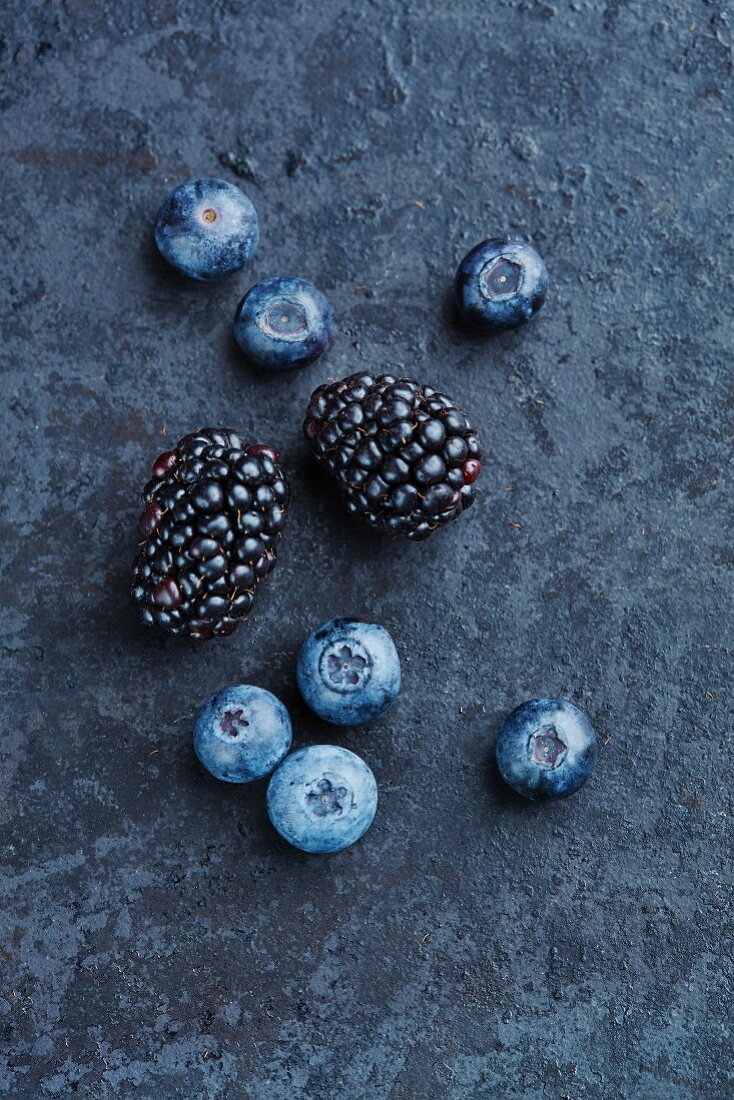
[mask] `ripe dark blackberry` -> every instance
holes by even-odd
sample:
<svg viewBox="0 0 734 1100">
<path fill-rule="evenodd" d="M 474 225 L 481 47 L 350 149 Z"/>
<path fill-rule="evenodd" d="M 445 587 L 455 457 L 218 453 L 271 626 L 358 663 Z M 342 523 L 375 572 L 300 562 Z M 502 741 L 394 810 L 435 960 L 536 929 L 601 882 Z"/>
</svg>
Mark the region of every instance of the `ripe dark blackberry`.
<svg viewBox="0 0 734 1100">
<path fill-rule="evenodd" d="M 475 500 L 475 484 L 481 469 L 481 451 L 474 429 L 464 413 L 448 396 L 422 384 L 388 375 L 376 376 L 360 372 L 340 381 L 324 384 L 312 394 L 303 428 L 317 461 L 333 477 L 346 496 L 349 510 L 364 517 L 370 524 L 419 541 L 456 517 Z"/>
<path fill-rule="evenodd" d="M 202 639 L 231 634 L 249 613 L 258 583 L 270 573 L 276 562 L 276 545 L 283 527 L 290 492 L 275 449 L 262 444 L 248 444 L 233 430 L 207 428 L 183 437 L 173 450 L 161 454 L 152 467 L 152 478 L 142 491 L 145 508 L 139 521 L 144 538 L 134 565 L 132 593 L 144 622 L 158 625 L 172 634 Z"/>
</svg>

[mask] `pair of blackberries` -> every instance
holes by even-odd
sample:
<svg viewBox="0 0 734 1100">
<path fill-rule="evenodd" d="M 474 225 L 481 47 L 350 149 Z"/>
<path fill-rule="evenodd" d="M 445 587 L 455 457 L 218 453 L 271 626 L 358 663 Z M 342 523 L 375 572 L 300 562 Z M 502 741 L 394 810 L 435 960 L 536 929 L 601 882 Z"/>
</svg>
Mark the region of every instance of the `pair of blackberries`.
<svg viewBox="0 0 734 1100">
<path fill-rule="evenodd" d="M 187 436 L 157 459 L 143 494 L 145 507 L 140 522 L 143 539 L 134 567 L 132 592 L 144 621 L 177 635 L 203 639 L 230 634 L 250 611 L 257 586 L 273 569 L 289 497 L 288 483 L 275 449 L 265 444 L 248 444 L 236 431 L 207 428 Z M 464 412 L 447 395 L 410 380 L 361 373 L 317 388 L 310 401 L 303 427 L 315 458 L 345 495 L 348 509 L 372 525 L 415 540 L 424 539 L 473 504 L 481 463 L 481 449 L 474 429 Z"/>
<path fill-rule="evenodd" d="M 264 444 L 251 444 L 229 429 L 204 429 L 186 437 L 156 460 L 144 491 L 143 540 L 135 563 L 132 593 L 145 623 L 200 640 L 231 633 L 250 611 L 258 584 L 273 568 L 290 492 L 275 449 Z M 462 409 L 448 396 L 420 383 L 392 376 L 361 373 L 320 386 L 311 397 L 303 426 L 313 454 L 344 495 L 348 509 L 372 525 L 414 540 L 424 539 L 474 503 L 482 456 L 475 430 Z M 193 278 L 212 281 L 239 269 L 252 257 L 259 239 L 258 217 L 249 199 L 234 185 L 214 178 L 180 184 L 165 200 L 156 220 L 155 237 L 160 251 L 172 265 Z M 329 304 L 311 284 L 279 277 L 256 284 L 239 304 L 234 327 L 239 345 L 260 365 L 289 369 L 313 361 L 331 342 L 333 322 Z M 476 246 L 462 261 L 456 277 L 456 300 L 463 320 L 485 332 L 515 326 L 527 320 L 543 304 L 548 276 L 539 254 L 526 243 L 496 237 Z"/>
</svg>

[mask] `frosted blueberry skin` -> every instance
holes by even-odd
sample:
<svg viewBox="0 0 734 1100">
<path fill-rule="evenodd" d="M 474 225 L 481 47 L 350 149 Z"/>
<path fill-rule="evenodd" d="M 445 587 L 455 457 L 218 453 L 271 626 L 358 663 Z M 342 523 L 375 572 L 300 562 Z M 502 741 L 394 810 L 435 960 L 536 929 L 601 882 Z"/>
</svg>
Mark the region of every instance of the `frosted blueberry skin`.
<svg viewBox="0 0 734 1100">
<path fill-rule="evenodd" d="M 266 690 L 251 685 L 236 685 L 220 691 L 206 702 L 199 711 L 195 720 L 193 743 L 195 752 L 203 767 L 216 778 L 230 783 L 248 783 L 269 774 L 289 752 L 292 738 L 291 722 L 287 710 L 279 700 Z"/>
<path fill-rule="evenodd" d="M 362 837 L 373 821 L 377 807 L 377 785 L 371 769 L 359 756 L 339 746 L 317 745 L 301 749 L 287 757 L 270 779 L 267 791 L 267 809 L 271 822 L 280 835 L 293 846 L 309 853 L 332 853 L 346 848 Z"/>
<path fill-rule="evenodd" d="M 496 745 L 496 756 L 499 770 L 505 782 L 519 794 L 530 800 L 552 800 L 568 796 L 580 789 L 592 773 L 597 757 L 597 737 L 585 713 L 563 698 L 530 700 L 517 708 L 507 717 L 499 733 Z"/>
<path fill-rule="evenodd" d="M 377 719 L 389 708 L 398 696 L 401 685 L 401 670 L 398 654 L 390 634 L 381 626 L 352 619 L 342 618 L 327 622 L 307 637 L 300 650 L 297 662 L 297 682 L 304 700 L 319 717 L 337 725 L 360 725 Z"/>
<path fill-rule="evenodd" d="M 275 370 L 291 370 L 306 366 L 322 355 L 332 344 L 334 329 L 332 308 L 323 294 L 312 284 L 299 278 L 277 276 L 264 279 L 250 289 L 237 307 L 233 325 L 235 339 L 247 358 L 260 366 Z"/>
<path fill-rule="evenodd" d="M 163 202 L 156 219 L 154 233 L 158 249 L 169 263 L 184 274 L 198 280 L 213 280 L 221 278 L 241 268 L 252 258 L 259 240 L 259 228 L 257 214 L 251 201 L 238 187 L 224 180 L 206 178 L 187 181 L 175 188 Z"/>
<path fill-rule="evenodd" d="M 472 327 L 489 333 L 519 326 L 531 318 L 543 305 L 548 287 L 548 272 L 540 255 L 532 246 L 523 241 L 506 238 L 491 238 L 475 246 L 460 263 L 455 280 L 455 291 L 458 310 L 464 321 Z"/>
</svg>

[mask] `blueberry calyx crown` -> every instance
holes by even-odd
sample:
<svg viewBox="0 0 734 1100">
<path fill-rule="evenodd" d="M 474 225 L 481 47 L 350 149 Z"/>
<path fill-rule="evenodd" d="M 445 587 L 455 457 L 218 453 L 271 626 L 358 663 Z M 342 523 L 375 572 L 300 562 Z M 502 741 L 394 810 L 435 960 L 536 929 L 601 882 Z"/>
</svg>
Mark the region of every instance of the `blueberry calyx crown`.
<svg viewBox="0 0 734 1100">
<path fill-rule="evenodd" d="M 489 261 L 481 271 L 479 277 L 479 286 L 484 298 L 501 300 L 506 297 L 512 297 L 520 288 L 523 279 L 524 269 L 521 265 L 504 256 L 500 256 L 499 258 Z"/>
<path fill-rule="evenodd" d="M 327 688 L 340 694 L 344 694 L 362 690 L 371 679 L 373 663 L 370 654 L 362 644 L 348 637 L 331 640 L 324 648 L 319 659 L 319 672 L 322 680 Z"/>
<path fill-rule="evenodd" d="M 530 753 L 535 764 L 545 768 L 552 769 L 561 765 L 567 754 L 567 745 L 559 735 L 554 724 L 544 727 L 535 733 L 531 735 L 529 746 Z"/>
<path fill-rule="evenodd" d="M 349 794 L 348 788 L 344 786 L 335 786 L 331 779 L 324 775 L 312 785 L 312 789 L 306 793 L 306 804 L 313 815 L 319 818 L 329 816 L 341 816 L 344 811 L 344 802 Z"/>
<path fill-rule="evenodd" d="M 234 739 L 250 725 L 245 717 L 243 709 L 227 710 L 222 716 L 220 723 L 220 727 L 223 734 L 227 734 Z"/>
</svg>

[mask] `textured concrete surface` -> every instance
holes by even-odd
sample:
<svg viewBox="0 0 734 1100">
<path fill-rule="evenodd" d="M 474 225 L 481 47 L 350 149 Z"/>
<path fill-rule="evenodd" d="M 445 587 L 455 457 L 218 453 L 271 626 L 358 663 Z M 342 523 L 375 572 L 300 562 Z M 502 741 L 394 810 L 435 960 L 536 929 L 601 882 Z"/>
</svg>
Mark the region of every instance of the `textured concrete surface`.
<svg viewBox="0 0 734 1100">
<path fill-rule="evenodd" d="M 2 427 L 2 791 L 1 1086 L 10 1097 L 293 1098 L 687 1100 L 731 1095 L 731 619 L 731 293 L 732 59 L 729 16 L 718 0 L 526 0 L 351 3 L 13 1 L 3 10 Z M 140 629 L 126 597 L 141 486 L 152 458 L 175 436 L 215 422 L 280 445 L 295 493 L 279 564 L 246 627 L 222 644 L 179 644 Z M 351 523 L 313 475 L 299 425 L 311 389 L 327 377 L 384 365 L 444 387 L 473 413 L 488 453 L 478 505 L 427 544 L 400 545 Z M 380 780 L 381 806 L 370 834 L 348 853 L 318 860 L 287 849 L 266 823 L 263 786 L 230 790 L 201 774 L 191 750 L 192 711 L 213 690 L 241 678 L 267 687 L 291 707 L 298 745 L 333 738 L 364 755 Z M 391 628 L 404 661 L 404 694 L 388 718 L 366 730 L 332 731 L 307 714 L 294 689 L 294 653 L 307 630 L 335 614 L 367 614 Z M 576 798 L 547 808 L 524 805 L 503 788 L 490 760 L 500 716 L 527 696 L 558 691 L 588 710 L 603 743 L 596 776 Z M 150 228 L 162 196 L 183 177 L 216 173 L 243 184 L 260 213 L 263 240 L 252 271 L 215 286 L 177 279 L 155 255 Z M 241 364 L 228 328 L 239 296 L 256 277 L 297 272 L 333 299 L 340 337 L 328 360 L 292 377 L 263 378 Z M 524 331 L 486 342 L 455 329 L 446 298 L 457 259 L 480 237 L 505 230 L 529 235 L 546 256 L 553 284 L 541 316 Z"/>
</svg>

